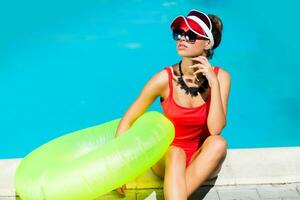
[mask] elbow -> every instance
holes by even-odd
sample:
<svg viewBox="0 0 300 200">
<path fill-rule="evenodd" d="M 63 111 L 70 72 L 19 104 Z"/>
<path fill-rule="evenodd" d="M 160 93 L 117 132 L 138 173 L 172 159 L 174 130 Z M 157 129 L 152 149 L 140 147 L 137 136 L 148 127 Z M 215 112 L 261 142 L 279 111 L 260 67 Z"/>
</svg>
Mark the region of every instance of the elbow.
<svg viewBox="0 0 300 200">
<path fill-rule="evenodd" d="M 220 135 L 221 133 L 221 131 L 209 131 L 210 133 L 210 135 Z"/>
<path fill-rule="evenodd" d="M 225 122 L 222 126 L 210 126 L 208 127 L 210 135 L 220 135 L 223 129 L 225 128 L 226 124 Z"/>
</svg>

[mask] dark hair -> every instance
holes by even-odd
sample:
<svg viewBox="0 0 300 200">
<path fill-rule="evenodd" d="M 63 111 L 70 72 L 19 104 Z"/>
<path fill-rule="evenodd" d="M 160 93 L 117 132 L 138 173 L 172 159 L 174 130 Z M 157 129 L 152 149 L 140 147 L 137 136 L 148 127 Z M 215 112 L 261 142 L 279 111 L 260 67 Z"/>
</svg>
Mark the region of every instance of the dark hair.
<svg viewBox="0 0 300 200">
<path fill-rule="evenodd" d="M 214 45 L 211 49 L 207 51 L 207 58 L 210 59 L 213 57 L 214 53 L 214 49 L 216 49 L 219 45 L 221 41 L 222 35 L 223 24 L 221 20 L 218 16 L 212 14 L 208 14 L 209 19 L 210 18 L 212 25 L 212 32 L 214 39 Z"/>
<path fill-rule="evenodd" d="M 223 24 L 221 20 L 218 16 L 212 14 L 208 14 L 209 19 L 210 18 L 212 25 L 212 32 L 214 39 L 214 45 L 211 49 L 207 51 L 207 58 L 210 59 L 213 57 L 214 53 L 214 49 L 216 49 L 219 45 L 221 41 L 222 34 Z M 206 76 L 202 75 L 202 77 L 198 77 L 201 81 L 201 83 L 199 89 L 199 90 L 201 94 L 204 93 L 209 86 L 208 80 L 207 80 Z"/>
</svg>

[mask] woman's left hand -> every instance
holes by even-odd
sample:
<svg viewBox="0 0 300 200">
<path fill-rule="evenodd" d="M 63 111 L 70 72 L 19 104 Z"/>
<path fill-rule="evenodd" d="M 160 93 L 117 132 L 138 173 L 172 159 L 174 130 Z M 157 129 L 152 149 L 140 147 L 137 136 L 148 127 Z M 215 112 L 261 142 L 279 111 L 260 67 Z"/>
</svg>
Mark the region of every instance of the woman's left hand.
<svg viewBox="0 0 300 200">
<path fill-rule="evenodd" d="M 218 81 L 217 77 L 212 68 L 211 64 L 209 63 L 207 58 L 203 56 L 197 56 L 199 57 L 192 58 L 192 60 L 200 62 L 200 63 L 190 66 L 188 67 L 196 69 L 195 73 L 194 71 L 194 74 L 198 80 L 199 74 L 203 73 L 202 74 L 208 79 L 209 86 L 211 87 L 218 82 Z"/>
</svg>

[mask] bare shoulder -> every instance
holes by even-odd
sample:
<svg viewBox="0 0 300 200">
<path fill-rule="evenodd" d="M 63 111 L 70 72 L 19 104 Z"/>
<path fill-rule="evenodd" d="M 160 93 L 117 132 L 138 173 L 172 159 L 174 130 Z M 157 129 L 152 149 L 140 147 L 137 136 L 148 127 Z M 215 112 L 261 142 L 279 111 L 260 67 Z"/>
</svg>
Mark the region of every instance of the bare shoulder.
<svg viewBox="0 0 300 200">
<path fill-rule="evenodd" d="M 154 74 L 152 78 L 154 81 L 156 86 L 162 88 L 164 88 L 168 83 L 168 72 L 165 70 L 163 69 L 159 71 Z"/>
<path fill-rule="evenodd" d="M 168 72 L 164 69 L 157 71 L 150 79 L 147 83 L 145 87 L 147 88 L 147 91 L 155 96 L 163 96 L 167 86 L 168 86 Z"/>
<path fill-rule="evenodd" d="M 218 73 L 217 77 L 220 82 L 229 82 L 230 84 L 231 78 L 231 77 L 228 71 L 220 67 Z"/>
</svg>

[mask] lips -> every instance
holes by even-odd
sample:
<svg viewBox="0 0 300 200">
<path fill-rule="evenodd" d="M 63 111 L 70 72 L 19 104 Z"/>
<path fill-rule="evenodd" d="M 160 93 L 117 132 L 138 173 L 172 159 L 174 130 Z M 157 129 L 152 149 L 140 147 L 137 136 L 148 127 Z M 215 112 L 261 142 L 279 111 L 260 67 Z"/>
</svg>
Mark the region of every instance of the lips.
<svg viewBox="0 0 300 200">
<path fill-rule="evenodd" d="M 178 46 L 178 48 L 187 48 L 187 45 L 183 44 L 184 43 L 179 43 Z"/>
</svg>

